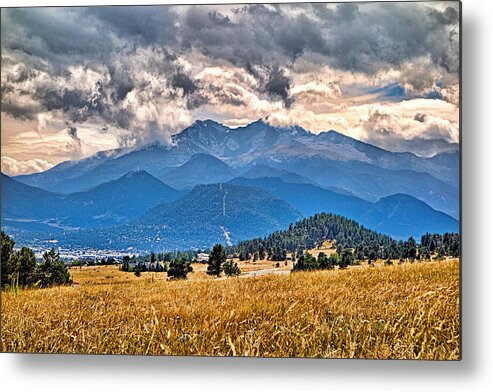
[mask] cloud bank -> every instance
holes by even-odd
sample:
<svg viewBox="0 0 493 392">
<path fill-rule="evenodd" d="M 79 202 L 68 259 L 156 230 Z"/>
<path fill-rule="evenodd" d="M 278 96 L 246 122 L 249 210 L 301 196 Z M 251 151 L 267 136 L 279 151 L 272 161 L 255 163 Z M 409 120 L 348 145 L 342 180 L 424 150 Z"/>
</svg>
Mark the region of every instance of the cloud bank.
<svg viewBox="0 0 493 392">
<path fill-rule="evenodd" d="M 314 132 L 332 129 L 376 143 L 384 147 L 400 150 L 413 146 L 412 151 L 425 154 L 439 152 L 458 139 L 459 3 L 449 2 L 424 3 L 379 3 L 182 6 L 34 8 L 4 9 L 1 16 L 2 113 L 19 123 L 34 126 L 42 139 L 44 130 L 58 133 L 60 142 L 73 160 L 94 149 L 88 145 L 101 140 L 101 148 L 125 146 L 137 146 L 157 140 L 168 142 L 171 136 L 199 118 L 209 117 L 231 125 L 241 125 L 267 115 L 276 124 L 298 123 Z M 411 141 L 438 140 L 436 150 L 420 149 L 420 144 Z M 397 103 L 414 102 L 416 109 L 412 114 L 407 107 L 400 111 Z M 79 134 L 80 128 L 92 128 L 90 142 Z M 418 111 L 426 114 L 420 122 L 414 118 Z M 7 139 L 4 151 L 13 156 Z M 437 113 L 435 100 L 442 104 Z"/>
</svg>

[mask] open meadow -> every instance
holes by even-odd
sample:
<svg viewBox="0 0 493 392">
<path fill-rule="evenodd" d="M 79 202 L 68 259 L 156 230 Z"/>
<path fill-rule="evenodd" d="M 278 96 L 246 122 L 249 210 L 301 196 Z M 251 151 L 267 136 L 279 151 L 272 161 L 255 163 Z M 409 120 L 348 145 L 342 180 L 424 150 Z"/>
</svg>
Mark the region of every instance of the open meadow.
<svg viewBox="0 0 493 392">
<path fill-rule="evenodd" d="M 282 265 L 275 270 L 286 272 L 252 277 L 245 263 L 241 265 L 245 278 L 212 278 L 205 274 L 203 265 L 196 265 L 188 280 L 167 282 L 165 273 L 142 273 L 141 277 L 119 271 L 117 266 L 72 268 L 70 272 L 76 285 L 2 292 L 2 350 L 12 352 L 179 355 L 224 355 L 280 357 L 381 358 L 459 360 L 459 259 L 449 259 L 441 261 L 407 263 L 386 267 L 380 262 L 373 268 L 363 265 L 340 270 L 288 273 L 289 266 Z M 262 268 L 258 264 L 250 269 Z"/>
</svg>

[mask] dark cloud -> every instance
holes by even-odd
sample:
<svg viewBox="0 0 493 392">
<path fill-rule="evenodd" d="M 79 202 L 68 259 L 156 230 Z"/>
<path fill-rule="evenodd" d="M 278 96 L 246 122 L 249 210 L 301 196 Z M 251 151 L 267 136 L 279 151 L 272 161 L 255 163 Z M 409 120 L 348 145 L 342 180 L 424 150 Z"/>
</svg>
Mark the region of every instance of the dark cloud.
<svg viewBox="0 0 493 392">
<path fill-rule="evenodd" d="M 185 95 L 190 95 L 194 93 L 198 88 L 198 87 L 194 81 L 188 75 L 183 72 L 178 71 L 173 75 L 172 79 L 172 83 L 171 83 L 174 88 L 182 89 Z"/>
<path fill-rule="evenodd" d="M 123 101 L 127 96 L 127 94 L 133 90 L 134 86 L 132 82 L 128 80 L 120 80 L 119 83 L 113 83 L 115 84 L 115 88 L 111 98 L 116 101 Z M 113 82 L 116 79 L 112 79 Z"/>
<path fill-rule="evenodd" d="M 67 133 L 69 137 L 76 139 L 78 139 L 77 132 L 77 128 L 72 126 L 70 126 L 67 122 Z"/>
<path fill-rule="evenodd" d="M 275 67 L 270 70 L 269 78 L 265 86 L 266 90 L 271 94 L 277 95 L 282 98 L 286 106 L 289 107 L 291 103 L 288 97 L 290 85 L 290 80 L 285 74 L 283 70 L 278 68 L 279 67 Z"/>
<path fill-rule="evenodd" d="M 344 71 L 360 71 L 371 77 L 383 69 L 398 68 L 418 58 L 430 59 L 424 68 L 433 67 L 451 75 L 452 84 L 457 83 L 459 62 L 458 37 L 458 2 L 443 9 L 424 3 L 348 3 L 339 5 L 311 4 L 204 6 L 182 6 L 27 8 L 2 9 L 1 17 L 2 69 L 16 69 L 2 79 L 2 111 L 18 118 L 33 119 L 41 111 L 60 111 L 71 124 L 81 123 L 95 116 L 106 126 L 151 128 L 162 126 L 156 118 L 148 118 L 141 124 L 136 108 L 127 102 L 130 96 L 137 103 L 173 104 L 190 111 L 208 103 L 211 94 L 237 106 L 244 104 L 244 95 L 231 86 L 226 91 L 199 83 L 182 63 L 194 65 L 199 53 L 209 65 L 232 65 L 246 69 L 257 81 L 258 94 L 272 101 L 282 101 L 288 109 L 292 103 L 288 95 L 292 82 L 290 75 L 294 62 L 301 57 L 315 54 L 320 62 Z M 415 89 L 432 90 L 437 80 L 431 79 L 423 86 L 423 72 L 408 71 L 406 83 Z M 73 73 L 79 70 L 92 73 L 92 77 L 84 79 Z M 157 104 L 147 113 L 158 113 L 160 109 Z M 14 99 L 21 96 L 29 99 Z"/>
<path fill-rule="evenodd" d="M 326 44 L 319 26 L 315 24 L 305 15 L 300 15 L 288 21 L 290 23 L 284 23 L 277 27 L 275 33 L 275 40 L 286 54 L 294 59 L 301 55 L 307 50 L 315 52 L 319 52 L 328 55 L 330 54 L 330 49 Z"/>
<path fill-rule="evenodd" d="M 213 6 L 190 6 L 185 13 L 177 13 L 177 7 L 161 6 L 9 9 L 2 12 L 2 44 L 40 57 L 53 56 L 89 56 L 101 59 L 114 49 L 127 49 L 140 45 L 157 45 L 179 51 L 185 51 L 192 46 L 216 58 L 223 58 L 235 64 L 260 63 L 285 63 L 307 51 L 317 52 L 330 57 L 329 61 L 342 69 L 358 70 L 371 73 L 382 64 L 394 65 L 417 56 L 430 55 L 441 65 L 452 71 L 457 69 L 455 46 L 458 42 L 458 6 L 450 6 L 443 10 L 427 7 L 426 3 L 380 4 L 338 4 L 335 12 L 324 5 L 279 5 L 268 7 L 261 5 L 250 5 L 235 9 L 236 17 L 234 21 Z M 294 9 L 306 11 L 293 13 Z"/>
<path fill-rule="evenodd" d="M 40 110 L 38 106 L 34 105 L 19 105 L 10 101 L 6 101 L 2 100 L 2 111 L 8 114 L 17 119 L 24 120 L 34 120 L 36 115 Z"/>
<path fill-rule="evenodd" d="M 428 10 L 429 15 L 433 18 L 438 22 L 444 25 L 456 25 L 459 21 L 459 13 L 457 8 L 449 6 L 442 12 L 438 10 L 430 8 Z"/>
<path fill-rule="evenodd" d="M 107 6 L 103 7 L 92 7 L 84 8 L 84 13 L 90 18 L 98 19 L 108 30 L 115 31 L 121 36 L 131 37 L 140 42 L 146 44 L 175 45 L 177 37 L 175 23 L 179 16 L 170 7 L 156 6 L 130 6 L 110 7 Z"/>
<path fill-rule="evenodd" d="M 419 122 L 424 123 L 425 120 L 427 115 L 426 114 L 421 112 L 417 112 L 414 116 L 414 120 Z"/>
<path fill-rule="evenodd" d="M 359 6 L 357 4 L 353 3 L 344 3 L 342 4 L 338 4 L 337 7 L 337 14 L 343 21 L 348 22 L 352 21 L 352 20 L 356 19 L 359 10 Z"/>
<path fill-rule="evenodd" d="M 76 156 L 80 154 L 81 152 L 81 140 L 78 135 L 77 130 L 77 128 L 68 123 L 66 123 L 67 127 L 66 131 L 68 136 L 71 140 L 72 144 L 68 143 L 67 142 L 66 147 L 68 150 L 72 150 L 75 152 Z"/>
</svg>

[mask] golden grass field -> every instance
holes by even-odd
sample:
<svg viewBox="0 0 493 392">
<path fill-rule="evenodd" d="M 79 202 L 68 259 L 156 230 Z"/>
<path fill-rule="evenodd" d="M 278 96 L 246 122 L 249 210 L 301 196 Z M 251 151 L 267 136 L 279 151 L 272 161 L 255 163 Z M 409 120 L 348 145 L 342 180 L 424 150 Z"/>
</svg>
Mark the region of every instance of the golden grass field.
<svg viewBox="0 0 493 392">
<path fill-rule="evenodd" d="M 255 277 L 215 279 L 204 274 L 205 266 L 194 265 L 195 272 L 185 281 L 166 281 L 166 273 L 143 273 L 141 277 L 119 271 L 116 266 L 74 268 L 70 271 L 77 286 L 43 289 L 21 290 L 18 294 L 2 291 L 2 350 L 12 352 L 78 353 L 95 354 L 210 355 L 351 358 L 393 358 L 459 360 L 459 261 L 455 260 L 407 263 L 386 267 L 379 262 L 375 268 L 356 266 L 340 270 L 279 274 Z M 248 263 L 243 263 L 240 268 L 247 270 Z M 250 268 L 260 268 L 262 262 Z M 282 264 L 281 269 L 291 268 Z"/>
</svg>

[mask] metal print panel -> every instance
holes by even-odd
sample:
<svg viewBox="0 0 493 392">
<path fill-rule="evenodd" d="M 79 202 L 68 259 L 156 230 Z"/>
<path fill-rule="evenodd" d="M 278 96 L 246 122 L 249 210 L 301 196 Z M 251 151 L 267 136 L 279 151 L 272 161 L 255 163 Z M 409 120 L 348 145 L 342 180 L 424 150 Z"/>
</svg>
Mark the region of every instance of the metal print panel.
<svg viewBox="0 0 493 392">
<path fill-rule="evenodd" d="M 232 356 L 460 360 L 460 2 L 433 2 L 324 3 L 3 8 L 1 14 L 1 186 L 2 190 L 1 319 L 2 352 L 49 353 Z"/>
</svg>

